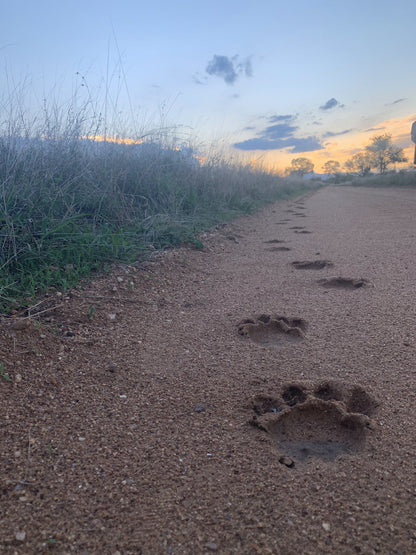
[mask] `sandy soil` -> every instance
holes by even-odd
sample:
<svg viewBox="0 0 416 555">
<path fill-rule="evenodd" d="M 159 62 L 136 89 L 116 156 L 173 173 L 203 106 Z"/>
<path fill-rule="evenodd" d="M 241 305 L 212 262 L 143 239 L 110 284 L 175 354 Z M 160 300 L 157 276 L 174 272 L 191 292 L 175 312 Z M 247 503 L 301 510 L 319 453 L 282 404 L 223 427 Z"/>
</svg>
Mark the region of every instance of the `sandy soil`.
<svg viewBox="0 0 416 555">
<path fill-rule="evenodd" d="M 32 319 L 3 319 L 0 330 L 0 360 L 11 379 L 0 376 L 0 553 L 160 554 L 233 553 L 243 554 L 296 553 L 416 553 L 416 415 L 415 300 L 416 272 L 416 190 L 328 188 L 301 199 L 282 202 L 204 236 L 205 250 L 184 249 L 158 254 L 142 267 L 117 266 L 112 274 L 83 285 L 68 295 L 47 297 L 32 312 Z"/>
</svg>

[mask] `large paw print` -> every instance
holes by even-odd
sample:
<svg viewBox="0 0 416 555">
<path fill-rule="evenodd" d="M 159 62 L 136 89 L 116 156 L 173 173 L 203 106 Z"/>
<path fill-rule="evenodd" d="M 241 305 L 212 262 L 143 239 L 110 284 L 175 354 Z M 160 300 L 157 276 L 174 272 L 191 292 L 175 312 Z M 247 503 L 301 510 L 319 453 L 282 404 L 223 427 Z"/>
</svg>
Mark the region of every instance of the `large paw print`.
<svg viewBox="0 0 416 555">
<path fill-rule="evenodd" d="M 341 454 L 354 454 L 364 447 L 368 434 L 375 425 L 370 417 L 375 411 L 378 405 L 377 401 L 358 385 L 351 385 L 329 380 L 317 384 L 293 383 L 285 386 L 279 396 L 259 395 L 253 401 L 254 416 L 250 423 L 267 433 L 276 441 L 281 455 L 279 461 L 291 468 L 297 462 L 302 462 L 312 458 L 319 458 L 326 461 L 332 461 Z"/>
<path fill-rule="evenodd" d="M 284 316 L 262 314 L 253 318 L 245 319 L 238 324 L 238 334 L 249 337 L 252 341 L 263 346 L 274 345 L 278 345 L 285 341 L 291 342 L 300 340 L 305 337 L 304 332 L 307 327 L 307 323 L 302 318 L 288 318 Z"/>
</svg>

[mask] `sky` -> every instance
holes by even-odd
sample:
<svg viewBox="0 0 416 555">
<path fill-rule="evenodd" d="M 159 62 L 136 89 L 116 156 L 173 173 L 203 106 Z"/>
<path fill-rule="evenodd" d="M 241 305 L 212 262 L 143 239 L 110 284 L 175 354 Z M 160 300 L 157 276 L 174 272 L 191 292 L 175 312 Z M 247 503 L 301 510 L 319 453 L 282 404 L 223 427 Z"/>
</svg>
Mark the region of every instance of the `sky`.
<svg viewBox="0 0 416 555">
<path fill-rule="evenodd" d="M 76 104 L 94 98 L 109 124 L 133 135 L 155 126 L 175 127 L 177 135 L 190 141 L 202 151 L 220 152 L 228 156 L 283 171 L 294 158 L 307 157 L 313 162 L 318 174 L 327 160 L 337 160 L 341 163 L 366 146 L 375 135 L 390 133 L 396 145 L 404 149 L 410 160 L 413 150 L 410 135 L 411 124 L 416 118 L 416 4 L 415 0 L 337 0 L 245 1 L 225 0 L 195 1 L 87 0 L 62 3 L 55 0 L 15 0 L 11 2 L 1 1 L 0 37 L 0 106 L 7 106 L 10 99 L 24 96 L 29 110 L 42 105 L 43 99 L 57 99 L 64 110 L 77 97 Z"/>
</svg>

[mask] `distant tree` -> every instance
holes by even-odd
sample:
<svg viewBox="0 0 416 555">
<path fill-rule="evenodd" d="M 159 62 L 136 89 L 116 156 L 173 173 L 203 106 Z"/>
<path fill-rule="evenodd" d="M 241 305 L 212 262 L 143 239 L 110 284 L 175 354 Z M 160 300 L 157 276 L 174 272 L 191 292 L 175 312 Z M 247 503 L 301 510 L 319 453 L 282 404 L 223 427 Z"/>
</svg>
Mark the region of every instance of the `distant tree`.
<svg viewBox="0 0 416 555">
<path fill-rule="evenodd" d="M 344 165 L 347 170 L 351 172 L 355 172 L 362 176 L 367 175 L 370 171 L 373 165 L 373 161 L 371 156 L 369 152 L 363 151 L 365 152 L 360 152 L 356 154 L 350 159 L 346 161 Z"/>
<path fill-rule="evenodd" d="M 295 175 L 301 177 L 309 173 L 313 172 L 314 168 L 314 164 L 308 159 L 303 157 L 299 157 L 301 158 L 292 159 L 290 167 L 286 168 L 286 173 L 289 175 Z"/>
<path fill-rule="evenodd" d="M 370 155 L 372 163 L 372 167 L 377 168 L 381 174 L 385 173 L 389 164 L 399 162 L 406 162 L 407 160 L 403 153 L 403 149 L 397 147 L 392 144 L 392 136 L 388 134 L 374 136 L 371 140 L 370 145 L 366 146 L 366 150 Z"/>
<path fill-rule="evenodd" d="M 331 174 L 333 175 L 337 173 L 340 169 L 340 163 L 337 161 L 333 160 L 329 160 L 324 164 L 323 169 L 326 174 Z"/>
</svg>

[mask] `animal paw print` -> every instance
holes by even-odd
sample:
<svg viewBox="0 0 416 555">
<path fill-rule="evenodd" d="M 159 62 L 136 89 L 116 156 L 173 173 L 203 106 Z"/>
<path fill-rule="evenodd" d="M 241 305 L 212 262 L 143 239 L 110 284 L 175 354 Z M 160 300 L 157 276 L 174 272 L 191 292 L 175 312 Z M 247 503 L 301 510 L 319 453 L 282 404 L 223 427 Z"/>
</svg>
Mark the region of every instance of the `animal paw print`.
<svg viewBox="0 0 416 555">
<path fill-rule="evenodd" d="M 370 417 L 377 410 L 378 402 L 359 385 L 351 385 L 329 380 L 315 384 L 308 383 L 292 383 L 285 386 L 278 396 L 258 395 L 253 401 L 253 409 L 255 414 L 250 423 L 270 435 L 276 442 L 281 453 L 280 462 L 289 467 L 294 467 L 296 462 L 303 462 L 315 457 L 327 461 L 332 461 L 342 454 L 354 454 L 364 448 L 368 434 L 374 427 L 374 422 Z"/>
<path fill-rule="evenodd" d="M 238 333 L 243 336 L 249 337 L 254 342 L 263 346 L 276 345 L 280 344 L 285 341 L 297 341 L 303 339 L 305 336 L 304 332 L 307 327 L 307 323 L 302 318 L 288 318 L 284 316 L 262 314 L 253 318 L 245 319 L 238 324 Z"/>
</svg>

